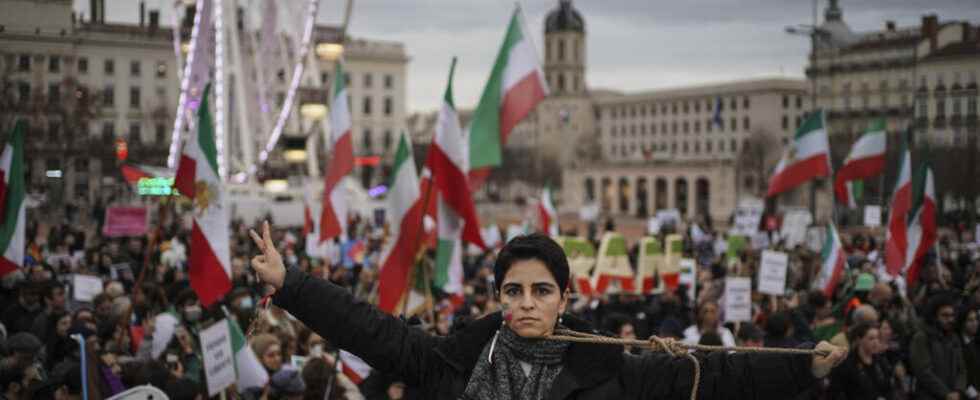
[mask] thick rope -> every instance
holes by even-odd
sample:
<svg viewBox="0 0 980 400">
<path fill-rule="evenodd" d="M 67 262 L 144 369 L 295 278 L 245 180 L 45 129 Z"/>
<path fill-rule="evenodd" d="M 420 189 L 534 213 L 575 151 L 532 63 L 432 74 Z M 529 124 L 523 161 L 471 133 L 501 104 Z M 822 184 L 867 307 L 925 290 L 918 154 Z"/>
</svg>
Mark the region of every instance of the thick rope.
<svg viewBox="0 0 980 400">
<path fill-rule="evenodd" d="M 740 347 L 734 347 L 688 344 L 680 342 L 672 338 L 662 338 L 654 335 L 648 340 L 625 339 L 608 337 L 565 329 L 558 329 L 546 339 L 570 342 L 632 346 L 650 349 L 655 352 L 664 352 L 674 357 L 683 356 L 690 360 L 694 366 L 694 379 L 690 399 L 697 400 L 701 374 L 700 363 L 690 350 L 707 352 L 720 351 L 729 351 L 749 353 L 766 353 L 828 356 L 830 352 L 824 350 L 806 349 L 772 348 Z"/>
</svg>

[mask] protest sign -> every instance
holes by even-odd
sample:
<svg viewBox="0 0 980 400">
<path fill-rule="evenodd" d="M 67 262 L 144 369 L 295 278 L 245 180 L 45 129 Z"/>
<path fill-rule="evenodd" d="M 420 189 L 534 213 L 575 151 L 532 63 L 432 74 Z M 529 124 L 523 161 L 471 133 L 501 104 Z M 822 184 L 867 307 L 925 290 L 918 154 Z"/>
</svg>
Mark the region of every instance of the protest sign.
<svg viewBox="0 0 980 400">
<path fill-rule="evenodd" d="M 229 327 L 229 323 L 223 319 L 200 332 L 200 340 L 209 396 L 213 397 L 229 386 L 235 383 L 236 377 L 234 355 L 232 351 Z"/>
<path fill-rule="evenodd" d="M 595 274 L 595 290 L 597 294 L 627 292 L 634 292 L 635 276 L 629 262 L 625 238 L 617 233 L 607 232 L 603 236 L 600 246 L 598 258 L 596 262 Z"/>
<path fill-rule="evenodd" d="M 750 278 L 744 277 L 729 277 L 725 279 L 724 303 L 725 301 L 724 320 L 727 322 L 747 322 L 751 321 L 751 282 Z"/>
<path fill-rule="evenodd" d="M 141 236 L 147 233 L 148 219 L 148 215 L 146 207 L 109 207 L 106 211 L 102 235 L 109 237 L 134 236 Z"/>
<path fill-rule="evenodd" d="M 661 229 L 661 225 L 660 220 L 655 217 L 650 217 L 647 222 L 647 233 L 650 235 L 655 235 L 659 234 Z"/>
<path fill-rule="evenodd" d="M 94 276 L 76 274 L 72 276 L 73 297 L 76 301 L 83 302 L 91 302 L 93 298 L 103 292 L 103 282 L 101 278 Z"/>
<path fill-rule="evenodd" d="M 764 204 L 759 202 L 756 204 L 749 204 L 739 205 L 735 210 L 735 217 L 734 226 L 730 231 L 731 234 L 748 236 L 750 237 L 757 232 L 764 210 Z"/>
<path fill-rule="evenodd" d="M 782 226 L 780 233 L 780 237 L 784 242 L 785 248 L 790 249 L 794 248 L 798 245 L 803 244 L 806 238 L 806 229 L 812 222 L 812 214 L 807 210 L 792 210 L 785 213 Z"/>
<path fill-rule="evenodd" d="M 665 260 L 665 256 L 661 248 L 659 240 L 653 237 L 645 237 L 640 239 L 639 248 L 639 253 L 637 259 L 637 285 L 643 294 L 648 294 L 661 293 L 664 289 L 663 281 L 659 279 L 658 274 Z"/>
<path fill-rule="evenodd" d="M 865 206 L 864 213 L 864 225 L 867 227 L 881 227 L 881 214 L 882 210 L 881 206 L 877 205 L 869 205 Z"/>
<path fill-rule="evenodd" d="M 761 264 L 758 275 L 758 290 L 762 293 L 774 295 L 783 295 L 785 291 L 786 277 L 788 262 L 788 256 L 786 253 L 766 250 L 762 252 Z"/>
<path fill-rule="evenodd" d="M 571 237 L 560 238 L 559 242 L 565 252 L 568 261 L 572 276 L 572 282 L 577 292 L 587 296 L 592 295 L 594 286 L 591 280 L 591 272 L 596 263 L 596 252 L 594 246 L 587 240 L 581 238 Z"/>
</svg>

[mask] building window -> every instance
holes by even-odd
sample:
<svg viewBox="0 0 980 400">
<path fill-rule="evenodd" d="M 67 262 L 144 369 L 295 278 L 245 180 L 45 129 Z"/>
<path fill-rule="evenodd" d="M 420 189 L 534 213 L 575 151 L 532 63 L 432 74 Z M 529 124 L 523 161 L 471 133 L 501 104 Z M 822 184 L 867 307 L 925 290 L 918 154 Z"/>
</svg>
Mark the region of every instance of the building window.
<svg viewBox="0 0 980 400">
<path fill-rule="evenodd" d="M 977 104 L 978 106 L 977 97 L 975 96 L 969 96 L 967 102 L 967 115 L 971 117 L 975 117 L 977 114 Z"/>
<path fill-rule="evenodd" d="M 141 62 L 137 60 L 133 60 L 130 64 L 130 70 L 131 76 L 140 76 L 141 74 Z"/>
<path fill-rule="evenodd" d="M 937 118 L 941 118 L 945 117 L 946 113 L 946 99 L 944 95 L 942 96 L 937 96 L 935 101 L 936 115 Z"/>
<path fill-rule="evenodd" d="M 329 73 L 325 72 L 322 72 L 320 77 L 321 79 L 321 83 L 325 88 L 329 83 Z"/>
<path fill-rule="evenodd" d="M 159 78 L 165 78 L 167 74 L 167 67 L 166 63 L 162 61 L 158 61 L 156 67 L 156 77 Z"/>
<path fill-rule="evenodd" d="M 166 128 L 164 124 L 157 123 L 159 124 L 155 124 L 155 143 L 166 143 Z"/>
<path fill-rule="evenodd" d="M 661 122 L 661 133 L 665 135 L 668 133 L 668 129 L 667 124 L 666 122 Z"/>
<path fill-rule="evenodd" d="M 796 128 L 799 128 L 801 126 L 802 122 L 802 120 L 801 116 L 796 116 L 795 120 L 795 124 Z"/>
<path fill-rule="evenodd" d="M 387 151 L 390 149 L 393 141 L 393 137 L 392 132 L 391 130 L 386 130 L 384 133 L 383 142 L 384 150 Z"/>
<path fill-rule="evenodd" d="M 102 127 L 102 133 L 103 137 L 110 137 L 114 136 L 114 123 L 111 121 L 104 121 Z"/>
<path fill-rule="evenodd" d="M 650 127 L 650 132 L 655 135 L 657 132 L 657 125 L 655 124 L 651 124 Z"/>
<path fill-rule="evenodd" d="M 384 77 L 384 88 L 389 89 L 393 88 L 394 84 L 394 79 L 393 75 L 387 74 Z"/>
<path fill-rule="evenodd" d="M 372 108 L 370 96 L 366 96 L 363 100 L 363 104 L 362 111 L 363 115 L 371 115 Z"/>
<path fill-rule="evenodd" d="M 683 104 L 683 112 L 685 115 L 689 113 L 689 104 L 686 100 Z"/>
<path fill-rule="evenodd" d="M 558 42 L 557 53 L 557 57 L 559 61 L 563 61 L 564 59 L 565 48 L 565 44 L 563 40 L 559 38 Z"/>
<path fill-rule="evenodd" d="M 114 60 L 110 59 L 106 59 L 104 63 L 104 71 L 105 75 L 114 75 L 115 69 L 115 67 Z"/>
<path fill-rule="evenodd" d="M 783 107 L 784 109 L 789 107 L 789 96 L 787 95 L 783 95 L 782 100 Z"/>
<path fill-rule="evenodd" d="M 694 112 L 696 113 L 700 113 L 701 111 L 701 102 L 699 101 L 695 101 L 694 104 Z"/>
<path fill-rule="evenodd" d="M 687 154 L 689 150 L 689 143 L 685 141 L 684 143 L 683 141 L 682 154 Z"/>
<path fill-rule="evenodd" d="M 49 121 L 48 126 L 48 131 L 49 141 L 53 142 L 57 142 L 59 140 L 60 132 L 60 123 L 57 121 Z"/>
<path fill-rule="evenodd" d="M 111 107 L 115 105 L 114 98 L 114 87 L 111 85 L 106 85 L 103 91 L 103 105 Z"/>
<path fill-rule="evenodd" d="M 390 97 L 385 97 L 383 102 L 383 106 L 384 116 L 388 116 L 392 115 L 393 111 L 393 99 Z"/>
<path fill-rule="evenodd" d="M 672 109 L 671 113 L 674 115 L 677 115 L 678 111 L 678 105 L 675 101 L 673 104 L 672 102 Z"/>
<path fill-rule="evenodd" d="M 141 130 L 141 125 L 137 122 L 131 122 L 129 129 L 129 138 L 131 142 L 136 143 L 142 143 Z"/>
<path fill-rule="evenodd" d="M 130 100 L 129 104 L 130 108 L 139 108 L 141 103 L 140 98 L 141 92 L 139 87 L 134 86 L 130 88 Z"/>
<path fill-rule="evenodd" d="M 744 109 L 748 110 L 750 107 L 750 101 L 748 96 L 745 96 L 743 99 L 743 109 Z"/>
<path fill-rule="evenodd" d="M 558 74 L 558 89 L 561 93 L 565 91 L 565 82 L 564 75 L 562 74 Z"/>
<path fill-rule="evenodd" d="M 373 85 L 373 75 L 370 73 L 365 73 L 364 75 L 363 84 L 365 88 L 371 88 Z"/>
<path fill-rule="evenodd" d="M 684 121 L 683 124 L 683 132 L 684 134 L 688 134 L 689 132 L 689 123 L 688 121 Z"/>
<path fill-rule="evenodd" d="M 674 121 L 672 124 L 671 131 L 672 129 L 672 134 L 676 135 L 678 132 L 678 125 L 677 121 Z"/>
<path fill-rule="evenodd" d="M 737 143 L 736 139 L 731 139 L 730 142 L 730 148 L 732 152 L 737 152 L 738 150 Z"/>
<path fill-rule="evenodd" d="M 30 55 L 27 54 L 23 54 L 18 57 L 18 72 L 26 72 L 30 71 L 31 59 Z"/>
<path fill-rule="evenodd" d="M 707 119 L 706 121 L 705 119 L 705 129 L 707 133 L 711 133 L 712 131 L 712 121 L 711 119 Z"/>
<path fill-rule="evenodd" d="M 716 120 L 719 132 L 724 132 L 725 127 L 724 123 L 724 119 L 720 118 Z"/>
<path fill-rule="evenodd" d="M 87 74 L 88 72 L 88 59 L 84 57 L 78 58 L 78 62 L 77 67 L 79 73 L 82 74 Z"/>
<path fill-rule="evenodd" d="M 50 105 L 57 105 L 61 99 L 60 88 L 59 84 L 55 83 L 49 85 L 48 90 L 48 101 Z"/>
<path fill-rule="evenodd" d="M 49 67 L 48 71 L 51 73 L 59 73 L 61 69 L 61 58 L 58 56 L 53 55 L 49 57 Z"/>
<path fill-rule="evenodd" d="M 694 122 L 694 132 L 696 133 L 700 133 L 701 129 L 699 128 L 701 127 L 699 119 Z"/>
<path fill-rule="evenodd" d="M 699 141 L 694 143 L 694 154 L 700 154 L 700 143 Z"/>
<path fill-rule="evenodd" d="M 737 110 L 737 102 L 736 98 L 733 97 L 730 101 L 730 107 L 733 111 Z"/>
<path fill-rule="evenodd" d="M 713 142 L 709 140 L 705 143 L 706 149 L 706 153 L 708 154 L 712 153 L 713 149 Z"/>
<path fill-rule="evenodd" d="M 745 116 L 744 118 L 743 116 L 743 130 L 745 131 L 749 131 L 750 129 L 750 122 L 749 117 Z"/>
<path fill-rule="evenodd" d="M 19 101 L 26 104 L 30 99 L 31 89 L 30 84 L 22 81 L 18 83 L 18 93 Z"/>
<path fill-rule="evenodd" d="M 369 153 L 372 151 L 372 133 L 370 129 L 364 129 L 362 138 L 364 150 Z"/>
<path fill-rule="evenodd" d="M 802 104 L 803 104 L 801 96 L 796 96 L 796 108 L 798 109 L 802 109 Z"/>
</svg>

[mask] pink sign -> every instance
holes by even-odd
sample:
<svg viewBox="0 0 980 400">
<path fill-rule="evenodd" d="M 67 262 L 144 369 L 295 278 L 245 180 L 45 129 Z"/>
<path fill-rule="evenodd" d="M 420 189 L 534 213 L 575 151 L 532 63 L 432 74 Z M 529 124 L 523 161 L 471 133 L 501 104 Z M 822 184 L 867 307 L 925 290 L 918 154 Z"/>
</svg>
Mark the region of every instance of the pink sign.
<svg viewBox="0 0 980 400">
<path fill-rule="evenodd" d="M 103 229 L 103 234 L 108 237 L 133 236 L 141 236 L 146 234 L 148 221 L 147 214 L 147 209 L 144 207 L 111 207 L 107 209 Z"/>
</svg>

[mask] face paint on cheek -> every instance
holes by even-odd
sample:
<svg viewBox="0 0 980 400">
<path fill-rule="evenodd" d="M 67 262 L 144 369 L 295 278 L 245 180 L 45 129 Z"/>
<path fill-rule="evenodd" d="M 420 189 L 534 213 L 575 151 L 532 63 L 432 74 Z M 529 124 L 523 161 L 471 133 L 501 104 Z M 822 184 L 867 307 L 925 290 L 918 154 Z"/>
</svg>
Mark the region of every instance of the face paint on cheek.
<svg viewBox="0 0 980 400">
<path fill-rule="evenodd" d="M 503 318 L 505 323 L 510 323 L 513 317 L 513 313 L 512 312 L 509 308 L 508 304 L 504 303 L 501 303 L 502 313 Z"/>
</svg>

